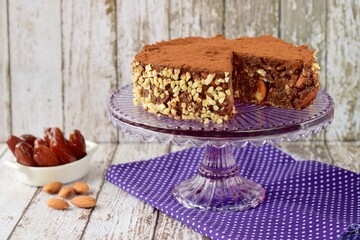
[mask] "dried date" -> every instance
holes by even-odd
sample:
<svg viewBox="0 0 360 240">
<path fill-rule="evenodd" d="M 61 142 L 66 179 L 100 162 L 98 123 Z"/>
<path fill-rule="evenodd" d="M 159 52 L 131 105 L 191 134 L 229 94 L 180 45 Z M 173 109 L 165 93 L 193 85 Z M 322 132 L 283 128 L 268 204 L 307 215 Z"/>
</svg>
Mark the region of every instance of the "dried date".
<svg viewBox="0 0 360 240">
<path fill-rule="evenodd" d="M 46 141 L 40 138 L 36 138 L 36 140 L 34 142 L 34 148 L 36 148 L 40 145 L 44 145 L 48 147 L 49 147 Z"/>
<path fill-rule="evenodd" d="M 76 157 L 65 143 L 56 139 L 51 139 L 50 143 L 50 147 L 60 161 L 64 164 L 76 161 L 77 159 Z"/>
<path fill-rule="evenodd" d="M 35 149 L 34 160 L 37 164 L 37 165 L 42 167 L 55 166 L 61 165 L 54 152 L 48 147 L 46 145 L 40 144 Z"/>
<path fill-rule="evenodd" d="M 75 131 L 71 134 L 70 135 L 69 142 L 69 146 L 70 148 L 77 158 L 78 159 L 80 159 L 86 156 L 86 146 L 85 139 L 79 130 L 73 130 Z"/>
<path fill-rule="evenodd" d="M 15 147 L 15 155 L 17 159 L 18 163 L 28 166 L 35 166 L 37 165 L 34 160 L 33 156 L 34 152 L 34 150 L 32 146 L 26 142 L 20 141 L 22 142 L 17 143 Z"/>
<path fill-rule="evenodd" d="M 6 142 L 9 148 L 14 155 L 15 155 L 15 146 L 20 142 L 21 142 L 23 141 L 19 138 L 13 135 L 10 135 L 7 140 Z"/>
<path fill-rule="evenodd" d="M 36 137 L 30 134 L 24 134 L 19 137 L 22 141 L 28 142 L 26 143 L 30 144 L 33 148 L 34 146 L 34 142 L 36 139 Z"/>
</svg>

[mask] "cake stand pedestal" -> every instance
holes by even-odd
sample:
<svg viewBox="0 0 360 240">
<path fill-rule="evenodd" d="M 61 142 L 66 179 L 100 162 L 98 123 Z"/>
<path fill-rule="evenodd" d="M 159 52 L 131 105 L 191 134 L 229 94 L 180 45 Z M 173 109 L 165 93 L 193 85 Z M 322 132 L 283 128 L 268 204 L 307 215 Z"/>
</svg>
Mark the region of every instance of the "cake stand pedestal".
<svg viewBox="0 0 360 240">
<path fill-rule="evenodd" d="M 222 124 L 209 123 L 205 125 L 196 121 L 186 120 L 177 120 L 164 116 L 159 117 L 154 114 L 144 111 L 142 107 L 133 105 L 132 85 L 127 85 L 113 93 L 109 100 L 109 119 L 112 124 L 123 132 L 140 138 L 145 141 L 150 141 L 154 140 L 164 144 L 171 142 L 181 145 L 189 143 L 198 146 L 205 146 L 206 150 L 203 159 L 195 176 L 182 182 L 175 186 L 173 193 L 178 202 L 188 208 L 220 211 L 224 210 L 237 211 L 255 207 L 265 199 L 265 190 L 261 185 L 240 175 L 238 166 L 233 155 L 233 147 L 243 147 L 249 143 L 257 146 L 261 146 L 266 143 L 276 144 L 282 141 L 294 141 L 302 137 L 306 137 L 312 133 L 316 134 L 329 125 L 333 119 L 334 109 L 333 100 L 327 92 L 320 90 L 314 103 L 310 106 L 303 110 L 285 109 L 264 106 L 236 103 L 237 114 L 234 118 Z"/>
</svg>

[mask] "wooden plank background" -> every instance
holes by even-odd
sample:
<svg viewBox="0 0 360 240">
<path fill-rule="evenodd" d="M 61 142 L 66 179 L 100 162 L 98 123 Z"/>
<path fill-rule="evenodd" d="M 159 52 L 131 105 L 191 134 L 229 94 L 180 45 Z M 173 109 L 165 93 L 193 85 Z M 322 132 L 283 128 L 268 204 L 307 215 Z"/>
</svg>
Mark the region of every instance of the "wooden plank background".
<svg viewBox="0 0 360 240">
<path fill-rule="evenodd" d="M 26 132 L 40 135 L 46 126 L 61 126 L 67 133 L 74 128 L 80 128 L 87 138 L 99 142 L 135 141 L 131 138 L 126 138 L 109 124 L 106 117 L 107 99 L 116 88 L 131 82 L 130 63 L 134 54 L 146 43 L 186 36 L 212 36 L 223 33 L 226 37 L 253 36 L 264 34 L 271 34 L 296 44 L 308 43 L 317 50 L 321 68 L 321 86 L 329 91 L 336 103 L 335 118 L 333 124 L 323 133 L 310 140 L 343 141 L 360 141 L 360 135 L 360 45 L 360 0 L 270 0 L 220 0 L 216 1 L 204 0 L 164 0 L 139 0 L 131 1 L 119 0 L 65 1 L 55 0 L 51 1 L 33 0 L 30 5 L 24 0 L 0 0 L 0 142 L 4 142 L 10 133 L 18 134 Z"/>
</svg>

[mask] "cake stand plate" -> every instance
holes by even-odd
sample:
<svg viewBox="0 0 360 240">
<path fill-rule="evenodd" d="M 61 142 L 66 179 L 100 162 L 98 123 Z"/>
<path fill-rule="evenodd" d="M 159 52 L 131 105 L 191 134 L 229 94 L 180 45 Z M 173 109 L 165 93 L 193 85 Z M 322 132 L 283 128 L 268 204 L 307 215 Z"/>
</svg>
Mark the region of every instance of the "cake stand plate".
<svg viewBox="0 0 360 240">
<path fill-rule="evenodd" d="M 112 124 L 123 132 L 128 133 L 132 136 L 137 136 L 146 141 L 154 140 L 164 144 L 171 142 L 181 145 L 188 143 L 198 146 L 206 146 L 205 155 L 196 175 L 192 178 L 184 181 L 175 186 L 173 193 L 176 199 L 186 207 L 217 211 L 228 210 L 237 211 L 255 207 L 265 199 L 265 191 L 261 185 L 243 177 L 239 173 L 239 168 L 233 156 L 232 147 L 242 147 L 249 143 L 258 146 L 268 143 L 276 144 L 282 141 L 294 141 L 302 137 L 306 137 L 312 133 L 316 134 L 329 125 L 333 119 L 334 105 L 332 98 L 326 91 L 320 90 L 314 103 L 310 106 L 303 110 L 285 109 L 249 104 L 236 103 L 236 116 L 230 120 L 221 124 L 212 123 L 206 124 L 190 120 L 176 120 L 163 115 L 159 117 L 154 114 L 144 111 L 142 107 L 133 105 L 132 85 L 127 85 L 116 91 L 111 95 L 108 105 L 109 109 L 109 119 Z"/>
</svg>

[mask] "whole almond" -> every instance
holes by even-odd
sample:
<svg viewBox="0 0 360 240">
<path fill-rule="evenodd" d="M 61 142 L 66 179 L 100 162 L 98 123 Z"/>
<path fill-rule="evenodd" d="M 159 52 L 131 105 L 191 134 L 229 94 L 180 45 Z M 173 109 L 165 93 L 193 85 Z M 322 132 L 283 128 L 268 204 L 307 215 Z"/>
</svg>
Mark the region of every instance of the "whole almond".
<svg viewBox="0 0 360 240">
<path fill-rule="evenodd" d="M 58 193 L 63 185 L 63 183 L 59 182 L 52 182 L 50 183 L 49 183 L 44 186 L 43 187 L 43 191 L 50 194 L 54 194 Z"/>
<path fill-rule="evenodd" d="M 95 206 L 96 204 L 96 199 L 93 198 L 89 196 L 78 196 L 71 199 L 71 203 L 78 207 L 83 208 L 91 208 Z"/>
<path fill-rule="evenodd" d="M 70 207 L 70 205 L 65 201 L 61 199 L 57 198 L 51 198 L 47 201 L 47 205 L 52 208 L 55 209 L 60 210 L 64 210 Z"/>
<path fill-rule="evenodd" d="M 75 191 L 73 187 L 69 186 L 66 186 L 62 188 L 58 194 L 59 197 L 68 199 L 72 197 L 74 195 Z"/>
<path fill-rule="evenodd" d="M 86 183 L 82 182 L 76 182 L 72 185 L 73 189 L 74 187 L 75 193 L 80 195 L 88 192 L 89 191 L 89 187 Z"/>
</svg>

